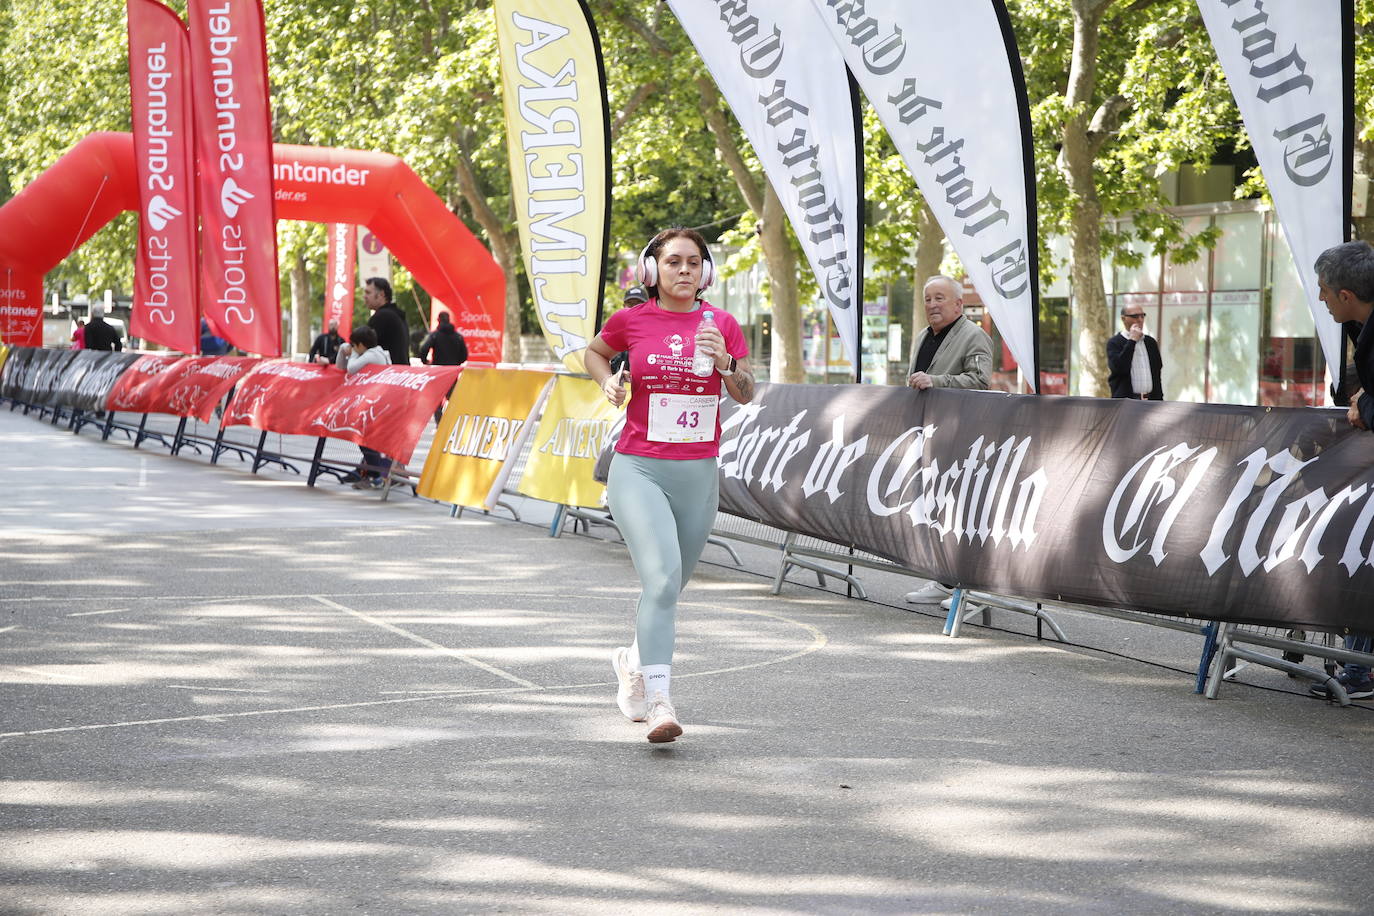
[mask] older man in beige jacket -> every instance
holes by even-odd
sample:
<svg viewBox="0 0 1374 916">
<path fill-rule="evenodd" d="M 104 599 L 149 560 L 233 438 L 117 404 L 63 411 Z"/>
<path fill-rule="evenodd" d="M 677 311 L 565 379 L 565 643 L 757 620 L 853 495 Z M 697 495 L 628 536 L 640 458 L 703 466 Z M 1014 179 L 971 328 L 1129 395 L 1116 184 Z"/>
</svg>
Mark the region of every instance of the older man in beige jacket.
<svg viewBox="0 0 1374 916">
<path fill-rule="evenodd" d="M 929 326 L 918 335 L 915 347 L 915 356 L 907 382 L 908 386 L 920 390 L 931 388 L 957 388 L 986 390 L 990 384 L 993 350 L 991 337 L 972 321 L 963 320 L 962 284 L 946 275 L 930 277 L 924 285 L 924 300 Z"/>
<path fill-rule="evenodd" d="M 907 382 L 909 387 L 922 391 L 931 388 L 957 388 L 987 390 L 990 382 L 993 349 L 991 337 L 973 322 L 963 317 L 962 285 L 952 278 L 942 275 L 931 277 L 924 285 L 924 299 L 929 327 L 921 332 L 916 341 L 915 356 Z M 921 589 L 908 593 L 905 597 L 908 603 L 932 604 L 949 599 L 953 586 L 932 582 Z"/>
</svg>

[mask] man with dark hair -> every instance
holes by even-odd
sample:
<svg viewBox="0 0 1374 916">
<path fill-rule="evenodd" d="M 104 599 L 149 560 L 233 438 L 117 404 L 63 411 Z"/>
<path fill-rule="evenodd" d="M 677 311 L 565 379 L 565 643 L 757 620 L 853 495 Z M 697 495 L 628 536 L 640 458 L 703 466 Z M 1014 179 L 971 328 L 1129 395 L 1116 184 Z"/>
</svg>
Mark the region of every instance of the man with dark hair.
<svg viewBox="0 0 1374 916">
<path fill-rule="evenodd" d="M 113 351 L 121 351 L 123 347 L 119 332 L 104 320 L 104 306 L 100 304 L 93 304 L 90 308 L 90 318 L 86 325 L 84 340 L 85 348 L 90 350 Z"/>
<path fill-rule="evenodd" d="M 1349 423 L 1357 429 L 1374 430 L 1374 339 L 1374 321 L 1370 320 L 1374 310 L 1374 248 L 1365 240 L 1340 244 L 1326 250 L 1317 259 L 1314 266 L 1320 289 L 1319 297 L 1333 318 L 1355 336 L 1354 367 L 1360 386 L 1351 396 L 1347 417 Z M 1374 697 L 1374 679 L 1367 664 L 1346 663 L 1336 678 L 1352 700 Z M 1374 650 L 1374 638 L 1366 634 L 1353 634 L 1345 636 L 1345 647 L 1351 651 L 1368 653 Z M 1310 690 L 1314 695 L 1330 699 L 1332 693 L 1326 684 L 1314 684 Z"/>
<path fill-rule="evenodd" d="M 451 322 L 448 312 L 442 312 L 438 315 L 436 328 L 424 340 L 420 349 L 420 358 L 425 365 L 461 365 L 468 359 L 468 350 L 464 339 Z"/>
<path fill-rule="evenodd" d="M 1106 352 L 1109 368 L 1108 380 L 1112 398 L 1163 400 L 1162 381 L 1162 358 L 1157 340 L 1144 332 L 1146 312 L 1140 305 L 1126 305 L 1119 310 L 1124 329 L 1106 342 Z"/>
<path fill-rule="evenodd" d="M 348 342 L 340 345 L 336 358 L 336 365 L 350 375 L 360 371 L 370 365 L 386 366 L 390 364 L 390 359 L 384 348 L 379 344 L 375 330 L 368 325 L 353 328 Z M 340 480 L 344 483 L 351 483 L 357 490 L 382 486 L 391 466 L 391 459 L 368 447 L 360 444 L 363 462 Z"/>
<path fill-rule="evenodd" d="M 427 365 L 462 365 L 468 358 L 468 350 L 462 334 L 452 325 L 449 313 L 441 311 L 438 316 L 436 329 L 426 336 L 419 348 L 419 354 L 422 362 Z M 434 417 L 437 426 L 443 416 L 443 404 L 435 409 Z M 449 393 L 450 399 L 456 384 L 456 380 Z"/>
<path fill-rule="evenodd" d="M 394 302 L 391 284 L 383 277 L 372 277 L 365 282 L 364 303 L 373 313 L 366 324 L 376 331 L 379 343 L 389 354 L 393 365 L 410 365 L 409 329 L 404 313 Z"/>
</svg>

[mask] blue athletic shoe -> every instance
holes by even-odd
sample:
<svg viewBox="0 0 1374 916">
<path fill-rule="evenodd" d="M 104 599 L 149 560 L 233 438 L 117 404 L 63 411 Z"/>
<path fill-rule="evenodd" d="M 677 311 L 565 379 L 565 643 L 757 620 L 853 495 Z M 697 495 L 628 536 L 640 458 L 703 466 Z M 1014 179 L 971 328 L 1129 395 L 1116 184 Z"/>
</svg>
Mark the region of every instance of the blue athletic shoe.
<svg viewBox="0 0 1374 916">
<path fill-rule="evenodd" d="M 1374 697 L 1374 680 L 1367 676 L 1356 679 L 1348 676 L 1343 672 L 1335 678 L 1346 691 L 1349 698 L 1353 700 Z M 1332 693 L 1326 683 L 1311 685 L 1310 691 L 1312 695 L 1326 699 L 1332 699 Z"/>
</svg>

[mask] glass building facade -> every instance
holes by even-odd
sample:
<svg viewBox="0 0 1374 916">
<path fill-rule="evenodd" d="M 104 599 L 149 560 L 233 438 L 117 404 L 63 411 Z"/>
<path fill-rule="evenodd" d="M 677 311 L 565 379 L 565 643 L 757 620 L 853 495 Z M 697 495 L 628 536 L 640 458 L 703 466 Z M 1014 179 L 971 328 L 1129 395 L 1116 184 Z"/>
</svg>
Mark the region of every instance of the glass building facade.
<svg viewBox="0 0 1374 916">
<path fill-rule="evenodd" d="M 1121 306 L 1141 306 L 1146 313 L 1146 330 L 1159 340 L 1163 362 L 1163 392 L 1168 400 L 1270 406 L 1319 405 L 1325 403 L 1325 364 L 1299 273 L 1273 211 L 1252 200 L 1176 208 L 1190 234 L 1215 225 L 1221 231 L 1216 246 L 1193 262 L 1177 263 L 1137 242 L 1137 253 L 1144 257 L 1139 267 L 1104 262 L 1104 280 L 1116 327 Z M 1042 369 L 1066 379 L 1067 393 L 1079 393 L 1080 378 L 1073 345 L 1077 333 L 1070 284 L 1059 278 L 1044 294 L 1045 301 L 1064 315 L 1056 322 L 1042 322 Z M 1064 334 L 1064 346 L 1045 347 L 1045 340 Z M 1067 253 L 1067 243 L 1056 239 L 1058 253 Z M 1128 219 L 1112 227 L 1118 231 L 1130 228 Z"/>
<path fill-rule="evenodd" d="M 1103 275 L 1114 330 L 1120 329 L 1119 312 L 1124 305 L 1141 306 L 1147 314 L 1146 330 L 1161 343 L 1164 395 L 1170 400 L 1268 406 L 1320 405 L 1326 402 L 1325 363 L 1298 271 L 1273 211 L 1257 200 L 1202 204 L 1173 208 L 1190 235 L 1216 225 L 1220 235 L 1215 247 L 1189 263 L 1153 253 L 1147 243 L 1135 242 L 1139 267 L 1104 260 Z M 868 279 L 862 329 L 865 383 L 902 384 L 910 351 L 912 287 L 905 282 L 887 286 Z M 1054 394 L 1081 394 L 1075 311 L 1069 275 L 1067 238 L 1054 238 L 1050 246 L 1057 266 L 1055 279 L 1042 291 L 1040 337 L 1043 392 Z M 753 364 L 766 380 L 771 348 L 771 313 L 762 289 L 765 271 L 760 264 L 724 280 L 709 297 L 738 318 L 750 340 Z M 803 360 L 808 382 L 851 382 L 855 374 L 826 311 L 817 303 L 802 309 Z M 1010 391 L 1017 387 L 1017 368 L 975 292 L 969 289 L 967 313 L 993 335 L 998 354 L 992 387 Z M 1129 219 L 1108 220 L 1109 228 L 1119 233 L 1131 228 Z"/>
</svg>

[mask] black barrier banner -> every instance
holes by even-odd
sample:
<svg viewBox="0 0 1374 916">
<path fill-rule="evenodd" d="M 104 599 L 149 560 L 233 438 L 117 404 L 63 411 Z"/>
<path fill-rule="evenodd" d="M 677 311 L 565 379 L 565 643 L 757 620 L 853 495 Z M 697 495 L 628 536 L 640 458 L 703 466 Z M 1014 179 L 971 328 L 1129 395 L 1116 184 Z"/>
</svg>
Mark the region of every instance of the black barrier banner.
<svg viewBox="0 0 1374 916">
<path fill-rule="evenodd" d="M 64 358 L 61 370 L 50 378 L 48 391 L 42 396 L 42 404 L 51 407 L 70 407 L 77 388 L 91 368 L 109 351 L 93 351 L 78 349 L 63 351 L 42 351 L 51 354 L 64 352 L 70 355 Z"/>
<path fill-rule="evenodd" d="M 720 507 L 726 512 L 873 553 L 944 582 L 1022 597 L 1131 608 L 1170 615 L 1315 629 L 1374 629 L 1371 595 L 1374 591 L 1374 435 L 1350 428 L 1342 411 L 1008 395 L 991 392 L 761 384 L 753 404 L 724 403 Z"/>
<path fill-rule="evenodd" d="M 65 349 L 61 350 L 41 350 L 41 357 L 33 361 L 30 376 L 33 393 L 32 403 L 48 408 L 61 406 L 56 391 L 63 377 L 79 352 L 78 350 Z"/>
<path fill-rule="evenodd" d="M 140 355 L 135 353 L 61 349 L 13 348 L 0 374 L 0 396 L 36 406 L 71 408 L 92 411 L 103 409 L 106 397 L 117 379 Z"/>
<path fill-rule="evenodd" d="M 0 396 L 22 402 L 30 402 L 26 387 L 31 370 L 31 362 L 36 349 L 21 347 L 11 347 L 7 358 L 0 370 Z"/>
<path fill-rule="evenodd" d="M 91 411 L 103 410 L 106 397 L 117 379 L 138 357 L 137 353 L 77 350 L 64 371 L 56 380 L 51 405 Z"/>
</svg>

